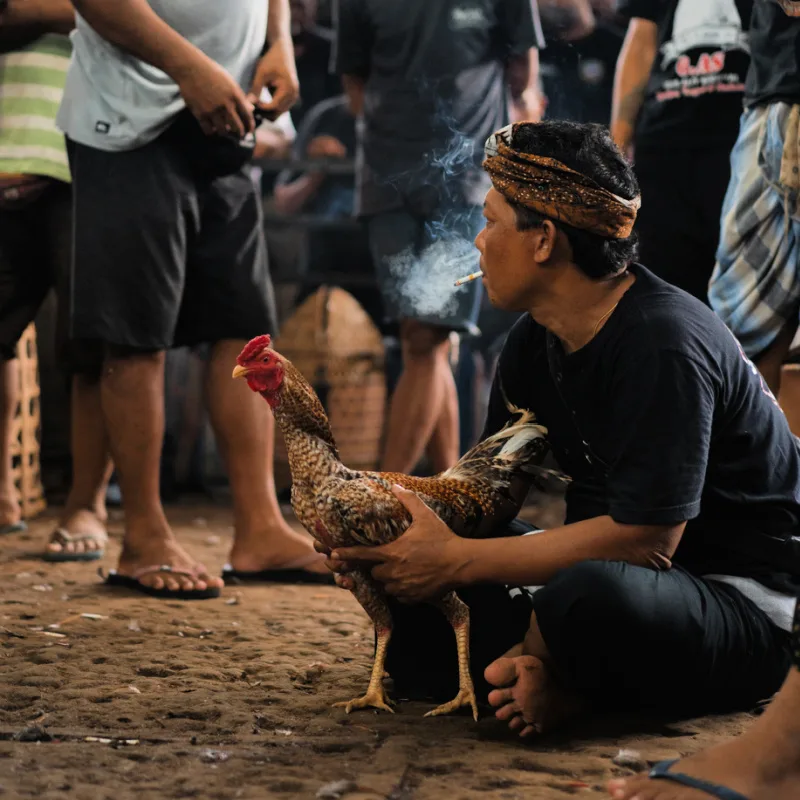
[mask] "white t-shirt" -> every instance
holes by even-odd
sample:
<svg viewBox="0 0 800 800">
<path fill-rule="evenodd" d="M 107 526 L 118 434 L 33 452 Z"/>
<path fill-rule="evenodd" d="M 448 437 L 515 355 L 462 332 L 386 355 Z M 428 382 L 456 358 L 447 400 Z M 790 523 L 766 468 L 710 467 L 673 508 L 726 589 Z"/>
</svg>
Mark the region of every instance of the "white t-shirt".
<svg viewBox="0 0 800 800">
<path fill-rule="evenodd" d="M 154 140 L 185 106 L 174 81 L 162 71 L 134 57 L 102 38 L 76 13 L 76 28 L 72 35 L 73 55 L 57 120 L 58 127 L 71 139 L 82 144 L 108 151 L 130 150 Z M 249 91 L 256 66 L 265 44 L 269 0 L 148 0 L 150 6 L 166 23 L 230 73 L 245 91 Z"/>
</svg>

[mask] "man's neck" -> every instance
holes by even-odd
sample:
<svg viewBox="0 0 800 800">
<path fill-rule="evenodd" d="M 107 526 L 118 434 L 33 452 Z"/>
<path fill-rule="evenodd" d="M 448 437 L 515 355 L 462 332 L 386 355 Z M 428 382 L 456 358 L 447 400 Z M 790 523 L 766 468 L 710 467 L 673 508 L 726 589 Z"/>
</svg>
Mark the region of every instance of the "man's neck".
<svg viewBox="0 0 800 800">
<path fill-rule="evenodd" d="M 620 300 L 636 279 L 629 270 L 604 280 L 593 280 L 585 276 L 576 269 L 570 269 L 549 287 L 547 292 L 538 298 L 529 310 L 532 317 L 561 341 L 566 352 L 571 353 L 583 347 L 596 336 L 609 319 Z"/>
</svg>

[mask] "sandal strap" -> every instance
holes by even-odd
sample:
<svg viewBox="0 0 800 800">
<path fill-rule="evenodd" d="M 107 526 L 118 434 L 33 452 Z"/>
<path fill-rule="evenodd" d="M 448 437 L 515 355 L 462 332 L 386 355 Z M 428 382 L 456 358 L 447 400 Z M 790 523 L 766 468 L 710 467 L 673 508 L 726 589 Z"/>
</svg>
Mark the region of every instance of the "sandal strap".
<svg viewBox="0 0 800 800">
<path fill-rule="evenodd" d="M 198 565 L 194 568 L 190 570 L 186 569 L 180 569 L 166 564 L 161 565 L 155 565 L 147 566 L 135 571 L 130 577 L 135 580 L 139 580 L 144 576 L 156 573 L 164 573 L 196 579 L 206 571 L 204 565 Z"/>
<path fill-rule="evenodd" d="M 670 771 L 679 760 L 672 760 L 657 763 L 648 774 L 651 779 L 659 779 L 669 781 L 705 793 L 710 797 L 719 800 L 749 800 L 745 796 L 729 788 L 678 772 Z"/>
</svg>

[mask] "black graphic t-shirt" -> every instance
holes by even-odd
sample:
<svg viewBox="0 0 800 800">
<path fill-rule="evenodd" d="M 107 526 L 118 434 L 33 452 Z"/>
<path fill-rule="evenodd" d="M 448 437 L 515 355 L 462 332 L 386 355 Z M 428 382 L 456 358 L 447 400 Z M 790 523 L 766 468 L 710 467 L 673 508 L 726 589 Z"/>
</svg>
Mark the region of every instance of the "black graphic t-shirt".
<svg viewBox="0 0 800 800">
<path fill-rule="evenodd" d="M 747 77 L 746 102 L 747 107 L 780 101 L 796 104 L 800 102 L 800 0 L 756 0 L 751 26 L 752 63 Z"/>
<path fill-rule="evenodd" d="M 748 30 L 754 0 L 622 0 L 621 11 L 629 18 L 644 18 L 658 25 L 658 49 L 637 126 L 635 141 L 637 149 L 672 148 L 732 147 L 736 140 L 749 62 Z"/>
</svg>

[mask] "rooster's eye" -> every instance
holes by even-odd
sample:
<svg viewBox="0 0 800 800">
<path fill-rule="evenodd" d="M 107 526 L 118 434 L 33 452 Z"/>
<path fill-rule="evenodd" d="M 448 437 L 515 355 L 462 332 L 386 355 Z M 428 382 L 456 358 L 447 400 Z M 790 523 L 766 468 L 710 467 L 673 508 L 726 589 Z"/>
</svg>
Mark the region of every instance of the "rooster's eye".
<svg viewBox="0 0 800 800">
<path fill-rule="evenodd" d="M 270 357 L 268 356 L 264 356 L 262 360 L 264 363 L 268 363 L 270 359 Z"/>
</svg>

